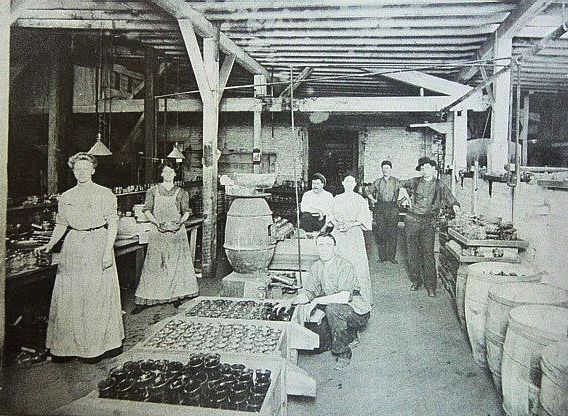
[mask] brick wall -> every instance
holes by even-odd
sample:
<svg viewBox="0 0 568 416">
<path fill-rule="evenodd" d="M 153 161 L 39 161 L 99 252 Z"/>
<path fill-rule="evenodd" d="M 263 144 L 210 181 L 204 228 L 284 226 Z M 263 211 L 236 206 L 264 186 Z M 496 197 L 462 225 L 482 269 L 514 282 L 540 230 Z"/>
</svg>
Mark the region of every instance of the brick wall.
<svg viewBox="0 0 568 416">
<path fill-rule="evenodd" d="M 405 127 L 368 126 L 360 128 L 360 141 L 364 141 L 363 160 L 358 161 L 364 166 L 364 182 L 371 182 L 381 176 L 380 163 L 387 158 L 393 162 L 393 174 L 401 178 L 416 176 L 415 166 L 418 158 L 424 155 L 431 156 L 432 136 L 427 133 L 406 131 Z M 263 117 L 262 140 L 262 151 L 276 153 L 275 170 L 278 176 L 277 181 L 292 180 L 296 160 L 297 178 L 301 177 L 302 167 L 307 168 L 305 159 L 300 163 L 302 148 L 308 140 L 307 129 L 300 125 L 296 127 L 296 133 L 293 138 L 288 120 L 270 121 L 269 117 Z M 243 113 L 238 115 L 224 116 L 219 129 L 219 150 L 224 148 L 234 151 L 252 152 L 253 142 L 253 113 Z M 197 153 L 201 145 L 201 123 L 188 123 L 190 124 L 168 127 L 168 141 L 176 140 L 190 145 Z M 192 154 L 191 166 L 186 166 L 187 177 L 201 176 L 201 165 L 199 153 Z M 249 161 L 246 155 L 242 161 Z"/>
<path fill-rule="evenodd" d="M 302 134 L 302 126 L 296 126 L 296 134 L 292 135 L 289 121 L 276 121 L 272 123 L 268 117 L 263 117 L 262 135 L 262 153 L 276 153 L 274 171 L 278 174 L 277 181 L 289 180 L 293 179 L 294 162 L 296 162 L 297 175 L 300 177 L 302 170 L 300 162 L 301 145 L 300 141 L 307 140 L 307 135 Z M 219 132 L 219 150 L 229 150 L 235 152 L 248 152 L 248 155 L 233 156 L 230 160 L 235 162 L 233 166 L 222 157 L 223 169 L 219 168 L 222 174 L 224 169 L 228 171 L 245 171 L 252 172 L 253 124 L 253 113 L 239 113 L 239 116 L 232 115 L 226 116 L 220 121 Z M 185 164 L 186 178 L 190 178 L 201 175 L 201 162 L 199 151 L 202 145 L 202 124 L 195 119 L 196 123 L 187 123 L 183 125 L 168 127 L 168 141 L 176 141 L 190 145 L 193 151 L 191 160 Z"/>
<path fill-rule="evenodd" d="M 523 261 L 537 266 L 548 274 L 544 281 L 568 289 L 568 235 L 566 231 L 568 227 L 568 215 L 566 215 L 566 207 L 568 203 L 568 193 L 561 191 L 555 191 L 542 188 L 537 185 L 522 183 L 515 189 L 514 224 L 519 233 L 519 237 L 529 241 L 529 248 L 523 255 Z M 512 196 L 511 188 L 502 183 L 494 183 L 491 198 L 488 193 L 488 182 L 480 180 L 477 196 L 479 214 L 497 217 L 502 217 L 506 220 L 511 220 Z M 456 195 L 466 212 L 471 212 L 472 200 L 472 179 L 465 178 L 463 189 L 458 185 L 456 189 Z"/>
<path fill-rule="evenodd" d="M 415 169 L 418 158 L 422 156 L 431 156 L 432 138 L 430 134 L 419 132 L 409 132 L 403 127 L 367 127 L 367 134 L 365 146 L 364 169 L 365 169 L 364 182 L 371 182 L 382 176 L 380 167 L 383 160 L 388 159 L 393 163 L 393 176 L 404 179 L 415 176 L 417 173 Z"/>
</svg>

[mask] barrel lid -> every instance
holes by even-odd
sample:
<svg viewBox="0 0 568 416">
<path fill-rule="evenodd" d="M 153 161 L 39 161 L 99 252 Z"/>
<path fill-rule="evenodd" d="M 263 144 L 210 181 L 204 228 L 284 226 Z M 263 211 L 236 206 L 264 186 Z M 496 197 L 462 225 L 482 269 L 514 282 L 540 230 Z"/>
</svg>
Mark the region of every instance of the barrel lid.
<svg viewBox="0 0 568 416">
<path fill-rule="evenodd" d="M 568 339 L 566 339 L 553 343 L 544 350 L 542 356 L 542 362 L 543 372 L 547 374 L 556 380 L 564 380 L 564 385 L 568 387 Z"/>
<path fill-rule="evenodd" d="M 566 336 L 568 329 L 568 308 L 559 306 L 541 305 L 521 305 L 510 310 L 509 317 L 509 328 L 515 328 L 526 334 L 554 341 L 562 339 Z"/>
<path fill-rule="evenodd" d="M 502 304 L 509 306 L 516 306 L 527 303 L 532 304 L 538 304 L 557 305 L 566 304 L 568 307 L 568 291 L 547 284 L 535 282 L 513 282 L 491 287 L 489 291 L 489 298 Z"/>
</svg>

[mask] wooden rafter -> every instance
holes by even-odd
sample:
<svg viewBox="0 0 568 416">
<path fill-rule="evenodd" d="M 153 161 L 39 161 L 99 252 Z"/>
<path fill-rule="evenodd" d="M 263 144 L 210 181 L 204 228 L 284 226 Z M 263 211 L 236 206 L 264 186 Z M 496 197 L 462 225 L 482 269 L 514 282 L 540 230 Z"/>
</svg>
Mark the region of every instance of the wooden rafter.
<svg viewBox="0 0 568 416">
<path fill-rule="evenodd" d="M 547 7 L 553 1 L 549 0 L 523 0 L 510 14 L 484 44 L 479 49 L 478 54 L 481 59 L 487 59 L 491 56 L 496 39 L 505 38 L 512 38 L 522 28 L 540 11 Z M 471 68 L 467 68 L 461 71 L 458 78 L 462 82 L 467 81 L 473 77 L 479 69 L 476 66 Z"/>
<path fill-rule="evenodd" d="M 309 77 L 313 71 L 313 68 L 309 67 L 305 67 L 298 75 L 293 81 L 291 85 L 289 85 L 281 92 L 280 97 L 286 97 L 290 96 L 293 91 L 299 86 L 301 82 Z"/>
<path fill-rule="evenodd" d="M 155 4 L 163 9 L 179 20 L 180 19 L 189 20 L 194 27 L 196 32 L 201 36 L 207 38 L 214 37 L 216 30 L 213 24 L 206 19 L 201 13 L 192 8 L 182 0 L 150 0 Z M 235 56 L 236 61 L 247 70 L 255 74 L 263 74 L 269 79 L 271 74 L 260 64 L 246 53 L 237 45 L 223 33 L 220 33 L 219 40 L 220 50 L 226 54 Z"/>
</svg>

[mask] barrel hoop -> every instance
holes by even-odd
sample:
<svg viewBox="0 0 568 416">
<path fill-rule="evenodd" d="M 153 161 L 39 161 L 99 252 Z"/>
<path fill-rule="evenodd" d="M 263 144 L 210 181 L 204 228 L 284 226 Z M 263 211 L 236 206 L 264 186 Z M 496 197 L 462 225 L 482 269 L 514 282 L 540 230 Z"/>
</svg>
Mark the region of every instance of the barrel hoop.
<svg viewBox="0 0 568 416">
<path fill-rule="evenodd" d="M 499 346 L 503 346 L 504 345 L 505 337 L 490 330 L 486 329 L 485 335 L 487 339 L 490 339 L 491 341 Z"/>
<path fill-rule="evenodd" d="M 531 327 L 527 328 L 526 326 L 520 324 L 513 320 L 509 319 L 508 326 L 508 330 L 516 332 L 523 337 L 536 342 L 544 346 L 547 346 L 551 343 L 559 340 L 559 337 L 554 335 L 547 331 L 540 330 L 537 328 Z"/>
<path fill-rule="evenodd" d="M 568 373 L 562 373 L 561 369 L 558 368 L 552 365 L 548 361 L 543 358 L 541 361 L 542 370 L 544 375 L 555 385 L 562 389 L 568 389 Z"/>
</svg>

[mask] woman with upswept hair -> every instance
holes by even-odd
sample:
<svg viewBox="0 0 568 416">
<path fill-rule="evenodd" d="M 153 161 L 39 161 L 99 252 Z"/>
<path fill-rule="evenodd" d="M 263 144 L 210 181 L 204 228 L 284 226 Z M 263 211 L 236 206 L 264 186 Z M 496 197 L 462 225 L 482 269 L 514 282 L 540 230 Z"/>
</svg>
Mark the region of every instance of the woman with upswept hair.
<svg viewBox="0 0 568 416">
<path fill-rule="evenodd" d="M 117 199 L 111 190 L 91 181 L 98 162 L 93 155 L 82 152 L 69 158 L 68 164 L 77 180 L 77 185 L 62 194 L 59 200 L 55 229 L 49 242 L 36 250 L 52 250 L 53 246 L 66 234 L 60 255 L 52 298 L 47 333 L 46 344 L 55 360 L 63 361 L 78 357 L 87 362 L 98 362 L 106 351 L 120 352 L 124 335 L 119 283 L 114 256 L 114 243 L 117 232 Z"/>
</svg>

